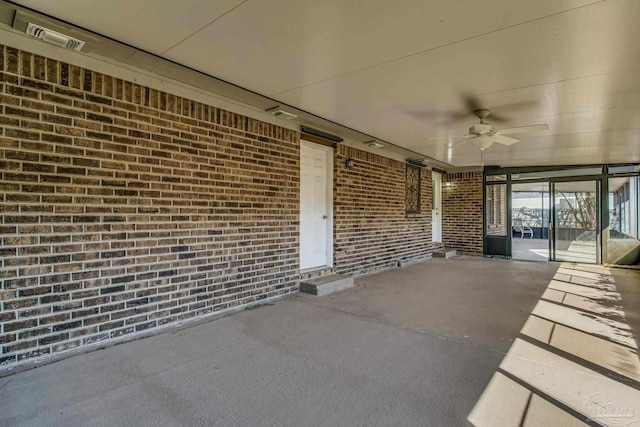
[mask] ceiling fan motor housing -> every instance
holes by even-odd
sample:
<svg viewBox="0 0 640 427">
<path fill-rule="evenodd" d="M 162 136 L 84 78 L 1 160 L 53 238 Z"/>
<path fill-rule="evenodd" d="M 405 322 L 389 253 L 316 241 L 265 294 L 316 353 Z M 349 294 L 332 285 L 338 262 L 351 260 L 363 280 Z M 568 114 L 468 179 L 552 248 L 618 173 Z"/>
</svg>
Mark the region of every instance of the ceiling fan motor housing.
<svg viewBox="0 0 640 427">
<path fill-rule="evenodd" d="M 493 125 L 489 124 L 479 123 L 481 124 L 476 124 L 470 127 L 469 130 L 469 134 L 472 135 L 486 135 L 491 134 L 495 132 L 494 127 Z"/>
</svg>

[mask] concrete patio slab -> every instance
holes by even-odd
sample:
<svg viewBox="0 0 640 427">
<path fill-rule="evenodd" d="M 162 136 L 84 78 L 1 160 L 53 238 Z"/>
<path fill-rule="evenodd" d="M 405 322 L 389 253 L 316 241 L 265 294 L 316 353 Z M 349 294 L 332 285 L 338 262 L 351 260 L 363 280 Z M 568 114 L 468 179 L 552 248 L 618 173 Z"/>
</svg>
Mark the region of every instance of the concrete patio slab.
<svg viewBox="0 0 640 427">
<path fill-rule="evenodd" d="M 554 326 L 553 322 L 531 315 L 528 319 L 520 332 L 524 334 L 535 339 L 544 343 L 548 343 Z"/>
<path fill-rule="evenodd" d="M 439 426 L 470 425 L 466 419 L 518 334 L 559 265 L 459 257 L 430 261 L 356 280 L 356 288 L 322 298 L 299 294 L 225 317 L 59 361 L 45 366 L 0 378 L 0 425 L 76 426 L 113 425 L 170 426 L 375 425 Z"/>
<path fill-rule="evenodd" d="M 637 424 L 640 398 L 640 384 L 638 377 L 640 362 L 637 352 L 636 324 L 630 325 L 627 319 L 637 319 L 640 296 L 640 272 L 599 267 L 597 272 L 602 282 L 607 283 L 611 292 L 623 306 L 622 314 L 603 316 L 604 309 L 611 307 L 610 298 L 588 299 L 589 312 L 574 309 L 576 301 L 568 292 L 560 302 L 540 301 L 533 310 L 531 319 L 545 318 L 543 323 L 527 321 L 520 334 L 509 350 L 496 374 L 504 374 L 509 389 L 518 384 L 533 393 L 522 419 L 507 425 L 525 426 L 537 419 L 533 425 L 576 425 L 585 422 L 589 425 L 608 426 Z M 509 398 L 503 391 L 489 384 L 468 418 L 476 425 L 495 425 L 490 413 L 511 410 L 503 407 Z M 590 265 L 564 263 L 561 268 L 575 271 L 578 278 L 582 272 L 589 274 L 596 272 Z M 550 408 L 542 408 L 536 403 L 543 400 L 550 404 Z M 548 286 L 553 286 L 558 282 L 556 274 Z M 552 323 L 548 340 L 544 329 L 548 329 Z"/>
<path fill-rule="evenodd" d="M 640 381 L 640 362 L 635 350 L 625 346 L 600 338 L 560 325 L 555 326 L 550 344 L 559 349 L 601 366 L 637 381 Z"/>
<path fill-rule="evenodd" d="M 315 300 L 316 304 L 406 328 L 466 342 L 473 342 L 492 349 L 506 352 L 513 338 L 520 329 L 557 268 L 557 263 L 535 263 L 467 257 L 457 257 L 448 259 L 436 259 L 403 269 L 389 271 L 372 276 L 359 278 L 356 282 L 356 288 L 337 295 Z"/>
<path fill-rule="evenodd" d="M 604 337 L 610 340 L 627 346 L 631 348 L 637 348 L 635 338 L 629 330 L 629 326 L 625 323 L 597 316 L 564 306 L 551 303 L 544 301 L 540 301 L 536 306 L 532 313 L 539 317 L 577 329 L 582 330 L 593 335 Z"/>
<path fill-rule="evenodd" d="M 557 401 L 571 408 L 586 417 L 592 416 L 591 407 L 584 404 L 591 399 L 596 399 L 600 396 L 604 396 L 624 408 L 636 410 L 640 401 L 640 391 L 632 387 L 610 379 L 579 364 L 575 363 L 553 353 L 519 339 L 518 338 L 500 366 L 502 370 L 522 380 L 536 389 L 540 390 Z M 553 420 L 547 425 L 558 425 Z M 605 425 L 615 425 L 604 422 Z M 598 418 L 598 422 L 604 421 Z"/>
<path fill-rule="evenodd" d="M 522 424 L 522 427 L 536 427 L 548 425 L 550 420 L 554 420 L 554 425 L 564 427 L 585 427 L 589 425 L 570 415 L 537 395 L 533 394 L 529 406 L 526 416 Z"/>
<path fill-rule="evenodd" d="M 522 239 L 518 237 L 516 238 L 512 238 L 512 257 L 514 260 L 527 261 L 533 261 L 546 262 L 549 258 L 548 248 L 549 244 L 547 239 Z"/>
</svg>

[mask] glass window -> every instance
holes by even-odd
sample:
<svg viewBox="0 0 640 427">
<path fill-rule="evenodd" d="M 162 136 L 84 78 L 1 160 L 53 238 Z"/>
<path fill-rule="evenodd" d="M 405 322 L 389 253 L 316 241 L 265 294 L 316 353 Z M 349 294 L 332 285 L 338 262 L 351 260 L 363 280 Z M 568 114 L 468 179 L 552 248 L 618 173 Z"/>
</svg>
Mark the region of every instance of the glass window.
<svg viewBox="0 0 640 427">
<path fill-rule="evenodd" d="M 630 166 L 623 166 L 609 167 L 608 171 L 611 174 L 634 173 L 638 170 L 636 170 L 637 166 L 633 165 Z"/>
<path fill-rule="evenodd" d="M 606 262 L 613 264 L 638 264 L 640 260 L 640 211 L 640 179 L 637 175 L 629 177 L 615 177 L 609 178 L 609 193 L 608 197 L 609 205 L 609 218 L 608 237 L 605 233 L 605 238 L 608 238 L 607 247 Z"/>
<path fill-rule="evenodd" d="M 638 239 L 639 235 L 638 230 L 638 177 L 609 178 L 609 220 L 610 238 L 615 239 Z"/>
</svg>

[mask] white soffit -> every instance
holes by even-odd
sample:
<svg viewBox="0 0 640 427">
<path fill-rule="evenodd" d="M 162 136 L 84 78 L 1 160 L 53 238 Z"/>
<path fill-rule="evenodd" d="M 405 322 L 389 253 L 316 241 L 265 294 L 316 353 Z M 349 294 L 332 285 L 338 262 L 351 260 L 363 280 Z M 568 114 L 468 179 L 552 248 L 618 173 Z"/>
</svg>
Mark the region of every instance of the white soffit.
<svg viewBox="0 0 640 427">
<path fill-rule="evenodd" d="M 636 17 L 640 15 L 640 2 L 635 2 L 635 13 L 630 14 L 629 8 L 598 5 L 513 27 L 453 44 L 445 48 L 433 50 L 376 66 L 361 71 L 340 76 L 277 94 L 278 98 L 295 105 L 313 105 L 315 113 L 327 116 L 344 118 L 397 109 L 411 112 L 416 106 L 429 105 L 464 108 L 460 95 L 467 92 L 498 97 L 500 93 L 535 86 L 535 95 L 545 96 L 548 85 L 553 86 L 560 82 L 627 70 L 634 73 L 640 65 L 640 49 L 630 49 L 640 38 L 640 26 L 635 24 Z M 592 90 L 586 90 L 572 103 L 582 109 L 592 107 L 594 103 L 584 103 L 584 98 L 591 96 Z M 624 39 L 618 39 L 619 25 L 629 26 Z M 512 102 L 511 93 L 507 93 L 504 100 L 495 100 L 505 104 Z M 557 105 L 549 105 L 551 112 L 555 112 Z M 610 78 L 607 84 L 615 84 L 615 80 Z M 533 100 L 544 102 L 545 98 Z"/>
<path fill-rule="evenodd" d="M 87 0 L 21 0 L 16 3 L 50 15 L 155 54 L 160 54 L 204 27 L 220 18 L 247 0 L 105 0 L 101 1 Z"/>
<path fill-rule="evenodd" d="M 532 2 L 514 2 L 510 0 L 493 0 L 488 8 L 486 2 L 462 2 L 417 0 L 397 2 L 382 0 L 345 1 L 341 0 L 300 0 L 293 3 L 286 0 L 274 0 L 267 2 L 247 2 L 219 21 L 189 38 L 166 53 L 167 57 L 181 63 L 187 63 L 197 69 L 214 69 L 218 77 L 235 81 L 241 85 L 268 95 L 273 95 L 307 85 L 313 84 L 430 50 L 586 4 L 592 1 L 564 1 L 548 0 Z"/>
<path fill-rule="evenodd" d="M 469 113 L 464 95 L 472 95 L 485 107 L 508 120 L 495 124 L 497 129 L 548 122 L 550 131 L 516 135 L 521 142 L 510 147 L 494 145 L 484 153 L 484 163 L 511 166 L 640 161 L 640 31 L 640 2 L 635 0 L 571 0 L 464 2 L 437 0 L 408 0 L 400 3 L 383 0 L 351 0 L 247 1 L 97 0 L 19 0 L 15 2 L 113 38 L 354 129 L 459 167 L 480 165 L 479 152 L 464 144 L 448 150 L 446 141 L 424 141 L 428 137 L 462 135 L 478 120 L 471 115 L 451 121 L 452 114 Z M 135 52 L 127 62 L 140 67 L 153 63 L 157 70 L 163 66 L 143 52 Z M 517 109 L 508 107 L 516 102 L 527 106 Z"/>
</svg>

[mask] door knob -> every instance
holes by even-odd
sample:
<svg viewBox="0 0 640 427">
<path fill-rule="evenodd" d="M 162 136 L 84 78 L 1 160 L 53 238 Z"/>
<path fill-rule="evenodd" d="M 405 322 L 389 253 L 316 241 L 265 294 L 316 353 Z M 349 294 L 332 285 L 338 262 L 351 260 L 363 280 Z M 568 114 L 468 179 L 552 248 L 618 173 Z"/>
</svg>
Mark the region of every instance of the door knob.
<svg viewBox="0 0 640 427">
<path fill-rule="evenodd" d="M 327 219 L 327 215 L 323 215 L 322 218 L 323 219 Z"/>
</svg>

